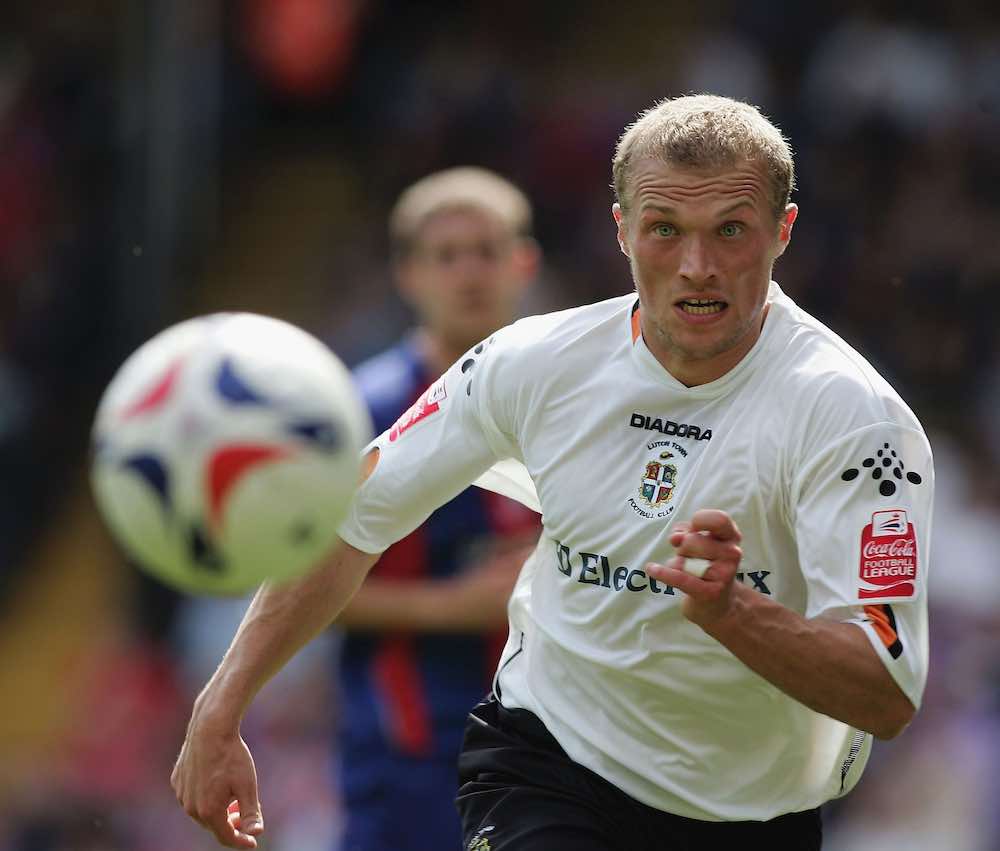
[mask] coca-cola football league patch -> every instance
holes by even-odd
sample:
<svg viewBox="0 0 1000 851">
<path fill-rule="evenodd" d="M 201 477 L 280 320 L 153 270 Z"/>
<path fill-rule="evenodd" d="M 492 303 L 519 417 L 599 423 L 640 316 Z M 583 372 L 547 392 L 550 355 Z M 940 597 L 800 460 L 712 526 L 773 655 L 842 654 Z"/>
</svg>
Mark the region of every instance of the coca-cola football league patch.
<svg viewBox="0 0 1000 851">
<path fill-rule="evenodd" d="M 403 413 L 389 431 L 389 442 L 394 442 L 407 431 L 421 421 L 439 410 L 441 402 L 445 400 L 447 396 L 444 377 L 441 377 L 438 381 L 431 385 L 407 411 Z"/>
<path fill-rule="evenodd" d="M 871 523 L 865 526 L 861 535 L 859 579 L 859 598 L 863 600 L 890 598 L 909 598 L 915 596 L 918 565 L 917 543 L 913 524 L 908 521 L 907 512 L 902 508 L 873 512 Z"/>
</svg>

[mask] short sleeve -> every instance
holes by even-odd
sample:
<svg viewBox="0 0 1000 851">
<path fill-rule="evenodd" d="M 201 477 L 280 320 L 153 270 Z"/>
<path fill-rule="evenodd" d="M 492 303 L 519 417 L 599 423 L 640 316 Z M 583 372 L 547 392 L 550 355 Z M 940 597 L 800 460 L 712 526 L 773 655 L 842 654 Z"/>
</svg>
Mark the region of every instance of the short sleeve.
<svg viewBox="0 0 1000 851">
<path fill-rule="evenodd" d="M 368 553 L 380 553 L 421 525 L 433 511 L 456 496 L 498 461 L 517 451 L 504 424 L 510 405 L 503 395 L 512 382 L 497 379 L 505 373 L 497 366 L 504 335 L 503 330 L 466 353 L 421 395 L 417 402 L 364 450 L 379 450 L 376 465 L 359 490 L 339 531 L 342 540 Z"/>
<path fill-rule="evenodd" d="M 792 510 L 800 564 L 807 587 L 807 617 L 829 617 L 860 625 L 901 689 L 918 707 L 926 678 L 928 649 L 927 622 L 927 581 L 933 489 L 933 469 L 929 444 L 921 430 L 885 421 L 857 429 L 819 452 L 805 466 L 793 485 Z"/>
</svg>

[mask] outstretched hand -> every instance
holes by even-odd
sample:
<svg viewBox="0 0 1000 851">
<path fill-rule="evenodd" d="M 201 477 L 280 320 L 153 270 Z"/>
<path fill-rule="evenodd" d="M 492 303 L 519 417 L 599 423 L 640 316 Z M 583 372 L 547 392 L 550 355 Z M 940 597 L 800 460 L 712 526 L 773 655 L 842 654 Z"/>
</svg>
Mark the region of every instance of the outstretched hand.
<svg viewBox="0 0 1000 851">
<path fill-rule="evenodd" d="M 263 833 L 263 821 L 258 795 L 255 766 L 249 750 L 238 732 L 221 733 L 202 720 L 196 710 L 192 717 L 186 737 L 171 776 L 171 783 L 178 801 L 189 816 L 212 833 L 221 845 L 233 848 L 257 848 L 257 836 Z"/>
<path fill-rule="evenodd" d="M 679 522 L 671 530 L 669 540 L 676 551 L 675 555 L 663 564 L 651 563 L 645 567 L 649 575 L 684 592 L 683 613 L 688 619 L 704 628 L 726 616 L 731 611 L 736 576 L 742 555 L 739 545 L 741 535 L 732 518 L 725 511 L 710 509 L 696 511 L 690 521 Z M 711 563 L 703 575 L 699 577 L 683 570 L 686 558 L 700 558 Z"/>
</svg>

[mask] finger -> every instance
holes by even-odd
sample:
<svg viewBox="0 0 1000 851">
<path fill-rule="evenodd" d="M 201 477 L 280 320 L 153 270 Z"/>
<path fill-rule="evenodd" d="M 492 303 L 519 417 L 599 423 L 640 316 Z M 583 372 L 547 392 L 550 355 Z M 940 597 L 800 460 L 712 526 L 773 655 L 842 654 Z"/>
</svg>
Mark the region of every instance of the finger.
<svg viewBox="0 0 1000 851">
<path fill-rule="evenodd" d="M 688 532 L 675 546 L 676 554 L 684 557 L 704 559 L 711 562 L 720 561 L 739 561 L 742 556 L 742 550 L 735 542 L 727 541 L 721 541 L 702 532 Z"/>
<path fill-rule="evenodd" d="M 178 802 L 183 804 L 184 797 L 183 792 L 183 786 L 180 773 L 176 767 L 175 767 L 170 777 L 170 785 Z"/>
<path fill-rule="evenodd" d="M 712 577 L 706 573 L 704 577 L 698 577 L 688 573 L 679 567 L 683 560 L 675 557 L 662 564 L 651 563 L 646 565 L 645 571 L 649 576 L 689 595 L 700 597 L 706 594 L 715 592 L 715 585 L 712 581 Z"/>
<path fill-rule="evenodd" d="M 179 802 L 183 800 L 184 784 L 184 774 L 181 768 L 183 751 L 183 748 L 181 753 L 176 760 L 172 769 L 170 777 L 170 784 Z"/>
<path fill-rule="evenodd" d="M 712 563 L 708 560 L 701 558 L 695 558 L 685 557 L 681 568 L 687 573 L 692 574 L 702 579 Z"/>
<path fill-rule="evenodd" d="M 235 800 L 232 801 L 227 809 L 227 821 L 235 836 L 244 840 L 253 838 L 263 832 L 262 824 L 259 830 L 254 830 L 252 833 L 248 830 L 243 828 L 239 802 Z M 255 847 L 244 842 L 240 847 Z"/>
<path fill-rule="evenodd" d="M 669 539 L 672 545 L 676 547 L 678 542 L 687 532 L 691 531 L 691 524 L 687 521 L 679 521 L 672 527 L 669 533 Z"/>
<path fill-rule="evenodd" d="M 251 774 L 246 786 L 236 790 L 237 798 L 236 803 L 237 811 L 240 815 L 238 828 L 244 833 L 250 836 L 260 835 L 264 829 L 262 811 L 259 801 L 255 774 Z"/>
<path fill-rule="evenodd" d="M 695 531 L 706 531 L 713 537 L 720 540 L 731 540 L 738 543 L 741 539 L 741 535 L 734 521 L 726 512 L 714 509 L 703 509 L 695 512 L 691 519 L 691 528 Z"/>
<path fill-rule="evenodd" d="M 684 557 L 675 556 L 663 564 L 651 563 L 646 566 L 647 573 L 654 578 L 682 591 L 690 595 L 699 596 L 717 596 L 725 585 L 733 581 L 736 573 L 736 564 L 723 562 L 711 564 L 701 577 L 684 570 Z"/>
<path fill-rule="evenodd" d="M 234 848 L 257 848 L 257 840 L 234 826 L 228 808 L 218 807 L 213 810 L 211 816 L 207 817 L 203 816 L 200 821 L 215 837 L 218 842 L 224 846 Z"/>
</svg>

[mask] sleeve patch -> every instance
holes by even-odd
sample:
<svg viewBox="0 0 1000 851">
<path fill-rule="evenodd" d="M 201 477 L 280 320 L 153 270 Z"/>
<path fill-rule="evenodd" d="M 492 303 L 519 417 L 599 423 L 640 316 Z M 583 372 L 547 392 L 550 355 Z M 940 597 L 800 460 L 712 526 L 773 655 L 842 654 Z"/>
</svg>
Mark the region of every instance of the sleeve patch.
<svg viewBox="0 0 1000 851">
<path fill-rule="evenodd" d="M 440 404 L 447 396 L 444 376 L 428 388 L 421 396 L 396 422 L 389 431 L 389 442 L 394 442 L 408 430 L 427 417 L 437 412 L 440 408 Z"/>
<path fill-rule="evenodd" d="M 889 604 L 864 606 L 864 611 L 875 631 L 893 659 L 897 659 L 903 654 L 903 646 L 897 632 L 895 616 Z"/>
<path fill-rule="evenodd" d="M 861 535 L 858 596 L 860 600 L 878 598 L 910 598 L 915 595 L 918 565 L 917 542 L 913 524 L 908 522 L 907 511 L 900 509 L 873 512 L 871 523 L 865 526 Z"/>
</svg>

